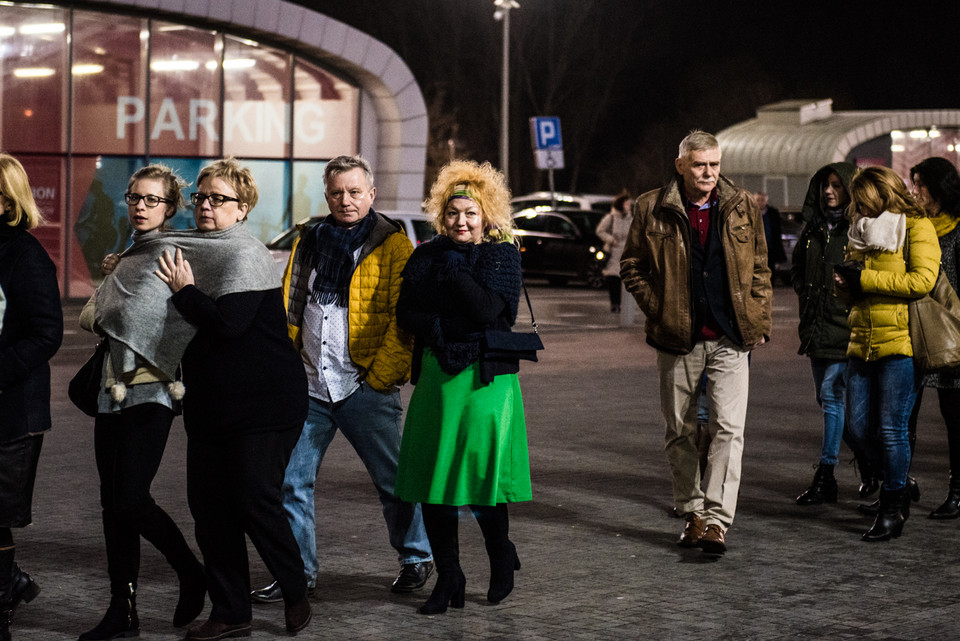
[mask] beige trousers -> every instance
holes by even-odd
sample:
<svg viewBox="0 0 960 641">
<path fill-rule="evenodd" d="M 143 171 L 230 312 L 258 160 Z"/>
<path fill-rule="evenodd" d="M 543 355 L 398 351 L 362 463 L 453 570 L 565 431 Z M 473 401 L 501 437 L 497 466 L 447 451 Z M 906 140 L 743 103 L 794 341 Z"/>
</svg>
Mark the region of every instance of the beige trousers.
<svg viewBox="0 0 960 641">
<path fill-rule="evenodd" d="M 705 525 L 716 524 L 725 530 L 732 524 L 736 508 L 740 481 L 744 431 L 749 387 L 748 351 L 737 346 L 726 338 L 697 342 L 691 354 L 675 355 L 658 351 L 657 361 L 660 383 L 661 408 L 665 422 L 665 453 L 671 469 L 675 505 L 680 513 L 697 513 L 704 519 Z M 701 480 L 697 439 L 697 405 L 700 393 L 700 377 L 705 371 L 707 378 L 706 391 L 711 411 L 708 427 L 710 443 L 705 471 Z"/>
</svg>

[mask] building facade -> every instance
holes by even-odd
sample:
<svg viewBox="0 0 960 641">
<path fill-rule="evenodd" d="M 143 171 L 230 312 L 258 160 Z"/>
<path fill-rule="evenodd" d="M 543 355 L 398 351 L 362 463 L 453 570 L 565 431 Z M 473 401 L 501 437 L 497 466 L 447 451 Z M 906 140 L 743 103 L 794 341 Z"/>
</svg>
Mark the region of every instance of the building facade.
<svg viewBox="0 0 960 641">
<path fill-rule="evenodd" d="M 3 3 L 0 7 L 0 148 L 21 160 L 27 170 L 38 203 L 47 223 L 36 232 L 58 267 L 64 297 L 88 297 L 100 279 L 98 263 L 106 253 L 123 250 L 130 240 L 123 195 L 130 174 L 149 162 L 165 163 L 192 184 L 201 167 L 222 156 L 236 156 L 253 169 L 261 199 L 249 218 L 251 232 L 265 242 L 296 221 L 326 212 L 321 174 L 327 160 L 338 155 L 362 153 L 376 168 L 379 207 L 420 210 L 427 139 L 426 109 L 419 88 L 406 65 L 385 45 L 350 27 L 302 7 L 278 0 L 140 0 L 123 2 Z M 173 228 L 191 227 L 192 210 L 179 212 Z"/>
</svg>

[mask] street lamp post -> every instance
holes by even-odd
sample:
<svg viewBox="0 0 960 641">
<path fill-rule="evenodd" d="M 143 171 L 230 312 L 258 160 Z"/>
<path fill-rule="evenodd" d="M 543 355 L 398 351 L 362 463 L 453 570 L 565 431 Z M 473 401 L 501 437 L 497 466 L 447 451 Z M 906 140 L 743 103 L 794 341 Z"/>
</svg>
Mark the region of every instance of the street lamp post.
<svg viewBox="0 0 960 641">
<path fill-rule="evenodd" d="M 503 22 L 503 41 L 501 103 L 500 160 L 500 168 L 509 183 L 509 41 L 509 22 L 510 10 L 521 7 L 515 0 L 493 0 L 496 8 L 494 18 Z"/>
</svg>

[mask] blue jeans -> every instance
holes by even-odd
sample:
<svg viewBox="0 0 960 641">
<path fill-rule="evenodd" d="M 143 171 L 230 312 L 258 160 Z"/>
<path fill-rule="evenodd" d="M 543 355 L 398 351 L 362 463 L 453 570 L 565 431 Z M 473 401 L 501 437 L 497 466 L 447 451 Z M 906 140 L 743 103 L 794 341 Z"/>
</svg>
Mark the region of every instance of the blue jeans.
<svg viewBox="0 0 960 641">
<path fill-rule="evenodd" d="M 357 452 L 371 477 L 379 495 L 391 545 L 398 551 L 400 563 L 404 564 L 433 560 L 419 506 L 401 500 L 394 494 L 401 435 L 402 411 L 399 392 L 379 393 L 364 383 L 348 398 L 334 405 L 310 397 L 308 415 L 301 435 L 287 466 L 283 487 L 283 502 L 303 560 L 308 585 L 314 587 L 318 571 L 314 493 L 316 477 L 325 452 L 339 428 Z"/>
<path fill-rule="evenodd" d="M 914 405 L 919 385 L 912 358 L 907 356 L 889 356 L 876 361 L 867 362 L 857 358 L 850 358 L 847 367 L 847 419 L 848 434 L 855 451 L 863 454 L 875 469 L 882 469 L 883 489 L 890 491 L 902 489 L 905 485 L 910 464 L 911 454 L 908 438 L 908 421 Z"/>
<path fill-rule="evenodd" d="M 811 365 L 815 386 L 817 401 L 823 412 L 823 437 L 820 463 L 826 465 L 836 465 L 838 461 L 840 446 L 844 430 L 846 397 L 846 383 L 847 360 L 812 358 Z"/>
</svg>

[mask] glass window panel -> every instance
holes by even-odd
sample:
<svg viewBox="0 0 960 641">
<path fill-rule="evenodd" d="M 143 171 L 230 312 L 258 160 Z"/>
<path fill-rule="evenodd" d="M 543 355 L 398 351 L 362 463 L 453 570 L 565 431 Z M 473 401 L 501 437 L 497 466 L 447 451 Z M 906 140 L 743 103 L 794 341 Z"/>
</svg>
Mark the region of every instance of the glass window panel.
<svg viewBox="0 0 960 641">
<path fill-rule="evenodd" d="M 72 162 L 71 209 L 69 220 L 71 234 L 69 275 L 70 297 L 82 297 L 90 295 L 95 287 L 102 281 L 100 263 L 106 254 L 123 251 L 129 244 L 132 231 L 127 215 L 127 208 L 123 200 L 130 175 L 145 164 L 144 158 L 90 156 L 86 157 L 75 157 Z"/>
<path fill-rule="evenodd" d="M 67 43 L 67 12 L 63 9 L 44 7 L 21 7 L 15 6 L 3 6 L 0 17 L 0 98 L 2 105 L 0 112 L 0 148 L 10 152 L 65 152 L 66 77 Z"/>
<path fill-rule="evenodd" d="M 63 211 L 65 206 L 64 193 L 65 178 L 63 161 L 60 157 L 22 156 L 18 158 L 26 171 L 34 199 L 44 220 L 44 224 L 36 228 L 31 232 L 41 243 L 57 267 L 57 271 L 61 293 L 65 296 L 63 276 L 65 256 L 63 222 Z"/>
<path fill-rule="evenodd" d="M 314 65 L 298 59 L 295 63 L 294 85 L 295 93 L 293 129 L 294 155 L 298 158 L 331 158 L 345 154 L 349 155 L 358 153 L 358 136 L 359 92 L 358 88 Z"/>
<path fill-rule="evenodd" d="M 146 20 L 75 10 L 73 26 L 73 152 L 78 153 L 107 154 L 145 154 L 147 33 Z"/>
<path fill-rule="evenodd" d="M 223 115 L 224 154 L 237 156 L 284 158 L 290 156 L 290 77 L 291 55 L 245 40 L 225 36 L 224 76 L 225 96 Z"/>
<path fill-rule="evenodd" d="M 248 216 L 247 224 L 250 233 L 265 243 L 275 237 L 288 226 L 287 222 L 290 217 L 289 208 L 290 198 L 289 181 L 290 163 L 281 161 L 271 161 L 258 160 L 243 162 L 249 167 L 256 181 L 258 189 L 258 203 Z"/>
<path fill-rule="evenodd" d="M 221 39 L 214 31 L 196 29 L 182 25 L 157 21 L 152 24 L 151 35 L 149 133 L 151 155 L 190 156 L 220 156 L 220 76 L 219 67 Z"/>
<path fill-rule="evenodd" d="M 316 216 L 325 216 L 329 214 L 329 209 L 324 196 L 323 173 L 327 162 L 294 161 L 293 169 L 292 219 L 287 221 L 288 225 L 299 223 Z"/>
</svg>

